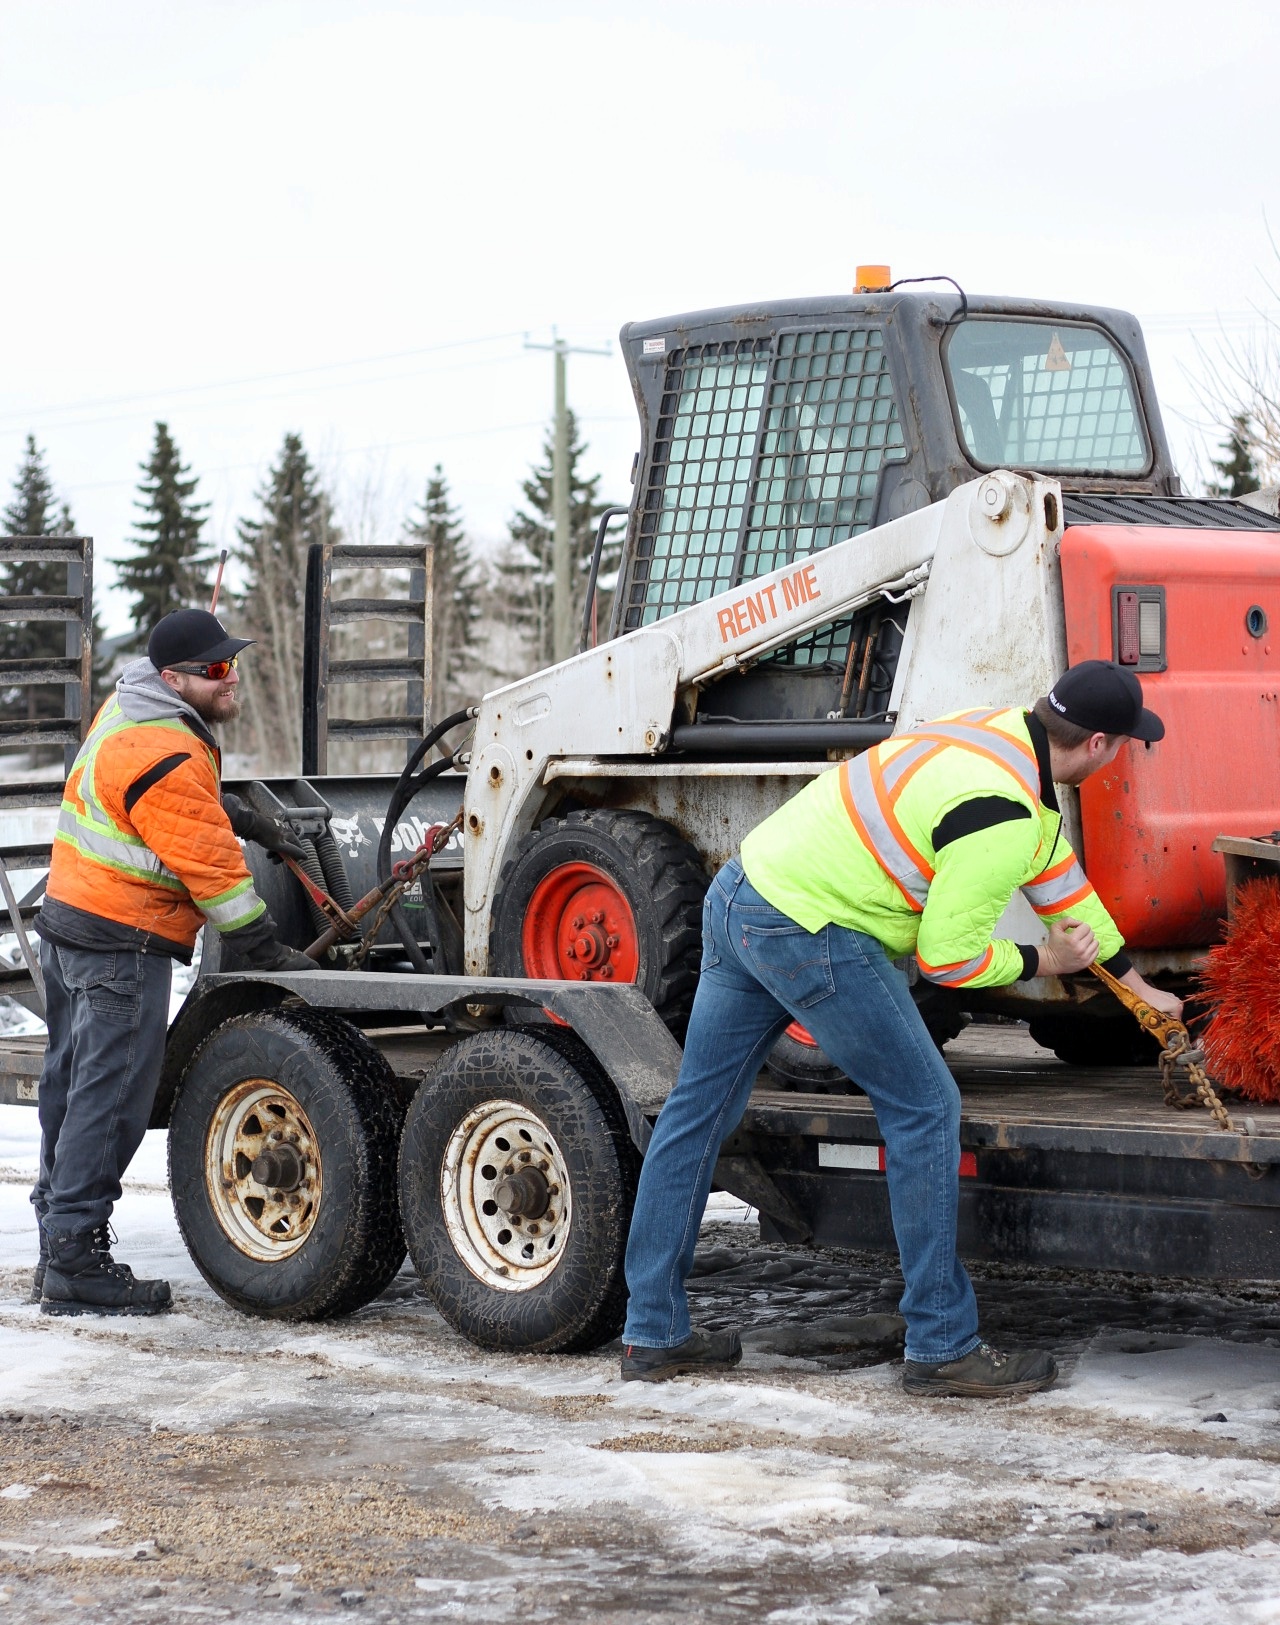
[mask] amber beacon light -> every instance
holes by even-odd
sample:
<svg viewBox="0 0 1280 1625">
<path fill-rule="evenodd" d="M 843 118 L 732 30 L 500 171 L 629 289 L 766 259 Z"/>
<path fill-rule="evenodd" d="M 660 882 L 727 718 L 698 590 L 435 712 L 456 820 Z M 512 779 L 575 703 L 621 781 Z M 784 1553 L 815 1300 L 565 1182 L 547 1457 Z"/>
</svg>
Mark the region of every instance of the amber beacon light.
<svg viewBox="0 0 1280 1625">
<path fill-rule="evenodd" d="M 892 280 L 889 265 L 861 265 L 856 268 L 855 293 L 866 293 L 886 290 L 890 285 Z"/>
</svg>

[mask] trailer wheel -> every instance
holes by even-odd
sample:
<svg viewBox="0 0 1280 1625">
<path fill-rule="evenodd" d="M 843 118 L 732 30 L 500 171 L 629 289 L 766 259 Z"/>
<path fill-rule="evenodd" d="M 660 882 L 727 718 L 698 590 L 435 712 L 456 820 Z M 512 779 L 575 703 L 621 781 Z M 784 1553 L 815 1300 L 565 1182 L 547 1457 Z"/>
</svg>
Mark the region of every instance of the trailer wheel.
<svg viewBox="0 0 1280 1625">
<path fill-rule="evenodd" d="M 679 1035 L 687 1024 L 700 964 L 701 906 L 709 882 L 697 852 L 672 825 L 643 812 L 591 809 L 548 820 L 520 842 L 499 879 L 491 929 L 491 960 L 498 976 L 638 983 L 667 1025 Z"/>
<path fill-rule="evenodd" d="M 320 1320 L 352 1312 L 380 1294 L 395 1276 L 406 1256 L 396 1191 L 397 1144 L 405 1110 L 398 1083 L 385 1058 L 349 1023 L 328 1013 L 291 1008 L 235 1017 L 218 1027 L 200 1047 L 181 1080 L 170 1118 L 169 1167 L 175 1213 L 185 1244 L 204 1279 L 225 1301 L 244 1312 L 272 1318 Z"/>
<path fill-rule="evenodd" d="M 419 1089 L 408 1113 L 400 1152 L 400 1196 L 410 1255 L 432 1298 L 449 1324 L 482 1348 L 559 1353 L 591 1349 L 614 1338 L 622 1328 L 626 1297 L 623 1258 L 640 1166 L 612 1085 L 581 1041 L 561 1028 L 496 1029 L 467 1037 L 447 1051 Z"/>
<path fill-rule="evenodd" d="M 1028 1030 L 1034 1042 L 1050 1050 L 1066 1064 L 1084 1068 L 1156 1065 L 1161 1047 L 1127 1015 L 1120 1019 L 1056 1014 L 1031 1018 Z"/>
</svg>

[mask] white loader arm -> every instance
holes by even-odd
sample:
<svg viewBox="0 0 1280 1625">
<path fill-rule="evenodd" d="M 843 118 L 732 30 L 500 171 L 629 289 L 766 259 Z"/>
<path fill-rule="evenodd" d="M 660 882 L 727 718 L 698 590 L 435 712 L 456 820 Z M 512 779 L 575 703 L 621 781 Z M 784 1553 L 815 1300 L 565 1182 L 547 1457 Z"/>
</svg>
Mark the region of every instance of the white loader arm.
<svg viewBox="0 0 1280 1625">
<path fill-rule="evenodd" d="M 954 546 L 996 561 L 1018 549 L 1031 529 L 1043 531 L 1046 518 L 1042 492 L 1058 492 L 1055 486 L 1000 472 L 960 488 L 946 499 L 757 578 L 485 696 L 477 720 L 465 796 L 466 963 L 469 974 L 486 974 L 488 921 L 500 869 L 536 816 L 535 790 L 553 758 L 658 755 L 667 743 L 681 690 L 713 680 L 885 595 L 919 594 L 945 537 L 955 534 Z M 967 612 L 976 626 L 982 619 L 982 603 L 971 603 Z"/>
</svg>

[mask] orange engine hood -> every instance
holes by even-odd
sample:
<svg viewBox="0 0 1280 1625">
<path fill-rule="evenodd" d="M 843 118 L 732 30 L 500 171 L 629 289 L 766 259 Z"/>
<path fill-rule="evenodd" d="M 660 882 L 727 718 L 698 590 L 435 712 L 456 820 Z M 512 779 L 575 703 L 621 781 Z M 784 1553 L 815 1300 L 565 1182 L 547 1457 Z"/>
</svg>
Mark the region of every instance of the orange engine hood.
<svg viewBox="0 0 1280 1625">
<path fill-rule="evenodd" d="M 1127 742 L 1112 765 L 1086 782 L 1080 791 L 1084 862 L 1091 881 L 1132 948 L 1167 948 L 1200 945 L 1217 940 L 1225 907 L 1225 871 L 1210 845 L 1218 833 L 1253 834 L 1280 829 L 1280 532 L 1089 524 L 1068 526 L 1060 549 L 1069 662 L 1117 658 L 1113 628 L 1113 589 L 1138 585 L 1165 589 L 1165 670 L 1139 672 L 1148 705 L 1165 720 L 1166 738 L 1153 746 Z M 1264 610 L 1268 629 L 1259 637 L 1250 634 L 1245 617 L 1254 605 Z"/>
</svg>

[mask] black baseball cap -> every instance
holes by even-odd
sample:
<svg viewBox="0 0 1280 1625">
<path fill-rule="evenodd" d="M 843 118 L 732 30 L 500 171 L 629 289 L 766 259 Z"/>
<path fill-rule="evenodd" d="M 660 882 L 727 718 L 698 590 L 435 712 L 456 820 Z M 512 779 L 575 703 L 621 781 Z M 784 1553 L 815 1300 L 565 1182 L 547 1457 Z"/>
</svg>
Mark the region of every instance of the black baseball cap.
<svg viewBox="0 0 1280 1625">
<path fill-rule="evenodd" d="M 1163 722 L 1154 712 L 1144 708 L 1141 684 L 1135 674 L 1113 662 L 1094 659 L 1080 662 L 1073 666 L 1056 681 L 1047 698 L 1052 709 L 1065 720 L 1094 732 L 1127 736 L 1149 742 L 1161 740 L 1166 732 Z"/>
<path fill-rule="evenodd" d="M 148 656 L 158 671 L 182 665 L 228 660 L 254 641 L 231 637 L 216 617 L 210 612 L 197 609 L 183 609 L 169 613 L 160 620 L 150 634 L 147 649 Z"/>
</svg>

